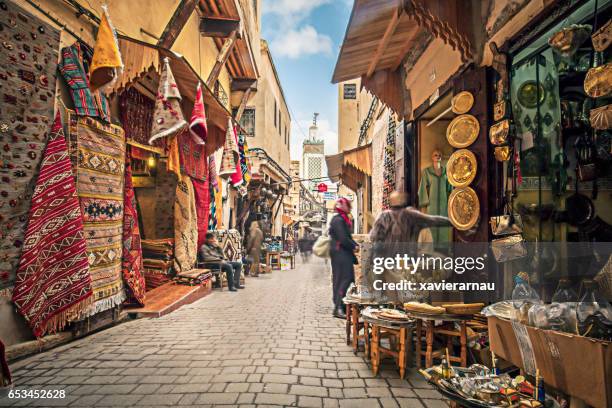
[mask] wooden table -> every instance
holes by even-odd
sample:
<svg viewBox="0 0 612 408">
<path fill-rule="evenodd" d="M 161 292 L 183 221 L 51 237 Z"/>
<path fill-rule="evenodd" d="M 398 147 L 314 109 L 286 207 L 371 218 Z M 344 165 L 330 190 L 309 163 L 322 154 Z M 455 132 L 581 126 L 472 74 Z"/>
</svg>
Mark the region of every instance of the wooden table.
<svg viewBox="0 0 612 408">
<path fill-rule="evenodd" d="M 445 349 L 433 350 L 434 335 L 441 335 L 446 337 L 450 361 L 447 363 L 455 362 L 459 363 L 461 367 L 467 367 L 467 321 L 471 319 L 473 315 L 456 315 L 444 314 L 434 315 L 412 312 L 408 311 L 407 313 L 416 320 L 416 360 L 417 368 L 422 368 L 422 363 L 421 358 L 425 356 L 425 368 L 433 367 L 433 358 L 441 358 L 445 356 Z M 460 355 L 456 356 L 452 354 L 452 339 L 458 336 L 460 343 Z M 426 346 L 424 351 L 422 348 L 422 336 L 424 332 Z M 435 321 L 442 321 L 443 325 L 436 327 L 435 325 Z M 459 330 L 455 329 L 454 323 L 459 323 Z"/>
<path fill-rule="evenodd" d="M 368 306 L 378 306 L 378 304 L 370 302 L 361 302 L 358 300 L 345 297 L 343 300 L 346 306 L 346 339 L 347 345 L 352 345 L 353 351 L 356 354 L 359 350 L 359 340 L 364 340 L 364 350 L 367 358 L 370 358 L 369 335 L 369 331 L 366 323 L 359 320 L 361 315 L 361 309 Z M 363 330 L 363 334 L 359 333 Z"/>
<path fill-rule="evenodd" d="M 266 266 L 270 266 L 271 270 L 280 270 L 281 268 L 281 261 L 280 256 L 281 252 L 275 251 L 269 251 L 267 252 L 266 253 Z M 273 267 L 272 261 L 274 261 L 276 267 Z"/>
<path fill-rule="evenodd" d="M 363 310 L 362 315 L 366 331 L 371 327 L 371 338 L 370 342 L 372 369 L 374 375 L 378 375 L 380 367 L 381 355 L 387 355 L 393 357 L 399 368 L 400 374 L 400 378 L 404 380 L 407 366 L 408 357 L 411 353 L 411 333 L 414 326 L 414 321 L 410 320 L 405 322 L 380 318 L 369 313 L 368 310 Z M 390 341 L 390 348 L 381 346 L 381 339 L 387 337 Z M 394 342 L 397 349 L 394 351 Z"/>
</svg>

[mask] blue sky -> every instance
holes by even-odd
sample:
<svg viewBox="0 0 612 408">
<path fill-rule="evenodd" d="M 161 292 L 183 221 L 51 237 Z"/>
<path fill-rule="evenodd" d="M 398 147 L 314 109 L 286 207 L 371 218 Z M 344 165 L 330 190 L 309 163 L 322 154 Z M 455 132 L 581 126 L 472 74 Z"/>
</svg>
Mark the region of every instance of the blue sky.
<svg viewBox="0 0 612 408">
<path fill-rule="evenodd" d="M 275 63 L 292 116 L 292 127 L 291 150 L 293 160 L 301 157 L 301 145 L 312 119 L 313 112 L 319 112 L 320 136 L 326 140 L 326 154 L 337 152 L 337 85 L 331 85 L 331 77 L 351 11 L 352 1 L 348 0 L 263 0 L 262 35 L 269 43 Z"/>
</svg>

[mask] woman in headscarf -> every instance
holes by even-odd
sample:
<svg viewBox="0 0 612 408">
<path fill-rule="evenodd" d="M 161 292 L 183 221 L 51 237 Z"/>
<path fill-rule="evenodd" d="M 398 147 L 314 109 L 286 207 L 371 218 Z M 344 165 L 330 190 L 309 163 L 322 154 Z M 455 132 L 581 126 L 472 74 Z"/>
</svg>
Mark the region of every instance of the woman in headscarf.
<svg viewBox="0 0 612 408">
<path fill-rule="evenodd" d="M 342 299 L 343 299 L 349 286 L 354 280 L 354 265 L 357 261 L 354 252 L 359 249 L 357 243 L 353 240 L 351 232 L 352 228 L 352 222 L 349 215 L 351 210 L 351 204 L 346 198 L 342 197 L 337 200 L 335 208 L 336 214 L 330 222 L 329 234 L 331 239 L 330 254 L 333 279 L 333 297 L 334 309 L 333 316 L 340 318 L 346 318 Z"/>
</svg>

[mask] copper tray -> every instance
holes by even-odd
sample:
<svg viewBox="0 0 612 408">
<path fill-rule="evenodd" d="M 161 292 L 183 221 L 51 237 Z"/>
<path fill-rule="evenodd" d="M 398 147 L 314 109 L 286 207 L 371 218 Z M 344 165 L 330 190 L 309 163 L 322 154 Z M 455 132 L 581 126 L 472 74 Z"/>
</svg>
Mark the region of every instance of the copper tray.
<svg viewBox="0 0 612 408">
<path fill-rule="evenodd" d="M 447 139 L 450 145 L 456 148 L 464 148 L 470 146 L 478 137 L 480 129 L 480 125 L 477 119 L 472 115 L 468 114 L 464 114 L 454 118 L 449 125 L 446 132 Z"/>
<path fill-rule="evenodd" d="M 455 114 L 459 114 L 459 115 L 467 113 L 473 106 L 474 102 L 474 97 L 470 92 L 466 91 L 462 91 L 453 97 L 451 103 L 452 110 Z"/>
<path fill-rule="evenodd" d="M 469 187 L 455 189 L 451 192 L 448 203 L 448 210 L 450 221 L 457 230 L 464 231 L 469 230 L 475 226 L 479 219 L 480 209 L 480 203 L 475 191 Z"/>
<path fill-rule="evenodd" d="M 464 187 L 469 185 L 475 178 L 477 171 L 477 161 L 474 153 L 466 149 L 462 149 L 454 152 L 449 159 L 446 167 L 448 180 L 451 185 L 455 187 Z"/>
<path fill-rule="evenodd" d="M 603 97 L 609 95 L 612 91 L 612 63 L 606 63 L 608 64 L 589 69 L 586 75 L 584 85 L 584 89 L 587 95 L 594 98 Z"/>
</svg>

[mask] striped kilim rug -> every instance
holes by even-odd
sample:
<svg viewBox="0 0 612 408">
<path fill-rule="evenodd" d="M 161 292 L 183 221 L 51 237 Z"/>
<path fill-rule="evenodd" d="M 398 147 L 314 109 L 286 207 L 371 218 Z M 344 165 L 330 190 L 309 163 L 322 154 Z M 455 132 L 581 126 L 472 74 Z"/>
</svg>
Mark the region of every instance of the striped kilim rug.
<svg viewBox="0 0 612 408">
<path fill-rule="evenodd" d="M 92 315 L 111 308 L 123 302 L 126 298 L 122 277 L 122 261 L 124 202 L 125 140 L 123 131 L 119 126 L 102 124 L 94 119 L 86 117 L 79 117 L 72 113 L 69 116 L 69 145 L 76 175 L 77 193 L 79 197 L 84 220 L 84 229 L 87 246 L 87 252 L 94 295 L 94 302 L 88 314 Z"/>
</svg>

